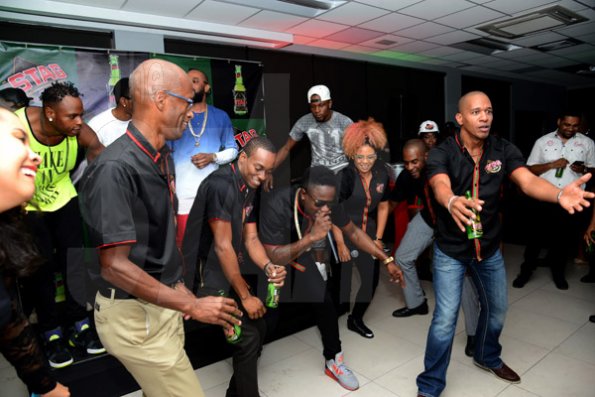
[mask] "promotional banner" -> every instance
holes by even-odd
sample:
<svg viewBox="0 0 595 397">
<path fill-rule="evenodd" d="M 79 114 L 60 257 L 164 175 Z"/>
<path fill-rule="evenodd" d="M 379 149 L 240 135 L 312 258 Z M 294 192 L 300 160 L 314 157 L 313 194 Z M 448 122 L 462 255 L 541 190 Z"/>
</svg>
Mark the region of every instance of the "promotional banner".
<svg viewBox="0 0 595 397">
<path fill-rule="evenodd" d="M 55 81 L 71 81 L 81 92 L 87 120 L 107 109 L 116 106 L 112 93 L 113 87 L 120 78 L 127 77 L 138 64 L 147 59 L 153 57 L 167 60 L 176 64 L 186 70 L 193 68 L 201 70 L 207 75 L 211 88 L 211 93 L 207 99 L 208 103 L 222 109 L 229 115 L 235 130 L 236 141 L 240 149 L 251 136 L 266 134 L 262 77 L 262 65 L 251 62 L 131 52 L 97 51 L 57 47 L 33 46 L 0 42 L 0 89 L 11 87 L 23 89 L 32 100 L 30 106 L 40 106 L 40 94 Z"/>
</svg>

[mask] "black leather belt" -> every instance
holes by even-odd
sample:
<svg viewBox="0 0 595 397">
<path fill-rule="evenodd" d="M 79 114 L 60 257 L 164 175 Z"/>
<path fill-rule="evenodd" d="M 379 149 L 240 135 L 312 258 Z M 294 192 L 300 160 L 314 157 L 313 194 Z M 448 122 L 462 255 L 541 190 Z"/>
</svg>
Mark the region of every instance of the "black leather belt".
<svg viewBox="0 0 595 397">
<path fill-rule="evenodd" d="M 111 299 L 112 295 L 112 291 L 115 291 L 114 295 L 114 299 L 136 299 L 136 297 L 118 288 L 114 287 L 98 287 L 98 291 L 102 296 L 106 298 Z M 173 289 L 180 282 L 174 282 L 176 283 L 165 284 Z"/>
</svg>

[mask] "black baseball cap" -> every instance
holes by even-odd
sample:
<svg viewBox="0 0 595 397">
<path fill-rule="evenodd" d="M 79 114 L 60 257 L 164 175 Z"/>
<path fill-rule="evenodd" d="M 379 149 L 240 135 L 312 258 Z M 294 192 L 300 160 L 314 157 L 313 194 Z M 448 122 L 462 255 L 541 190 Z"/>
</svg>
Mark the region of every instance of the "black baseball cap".
<svg viewBox="0 0 595 397">
<path fill-rule="evenodd" d="M 17 108 L 28 106 L 30 101 L 34 99 L 28 96 L 22 89 L 10 87 L 0 90 L 0 98 L 1 98 L 8 102 L 13 102 Z"/>
</svg>

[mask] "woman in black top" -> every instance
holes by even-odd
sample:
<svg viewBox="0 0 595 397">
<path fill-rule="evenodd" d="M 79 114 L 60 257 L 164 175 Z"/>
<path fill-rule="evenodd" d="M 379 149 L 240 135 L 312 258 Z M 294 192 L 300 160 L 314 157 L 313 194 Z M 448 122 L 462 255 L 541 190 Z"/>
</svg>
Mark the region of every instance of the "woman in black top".
<svg viewBox="0 0 595 397">
<path fill-rule="evenodd" d="M 387 140 L 382 124 L 370 119 L 352 124 L 345 131 L 343 146 L 345 154 L 350 160 L 349 165 L 340 172 L 340 183 L 339 201 L 354 224 L 366 232 L 375 242 L 379 248 L 383 248 L 382 240 L 389 213 L 388 191 L 389 187 L 389 177 L 385 163 L 377 159 L 377 152 L 386 146 Z M 360 252 L 344 240 L 340 230 L 334 227 L 333 231 L 337 244 L 339 258 L 342 263 L 341 280 L 341 300 L 349 302 L 351 289 L 352 263 L 356 266 L 360 275 L 361 282 L 352 311 L 347 323 L 349 329 L 367 338 L 372 338 L 375 334 L 363 323 L 363 317 L 371 301 L 379 281 L 379 262 L 367 253 Z"/>
<path fill-rule="evenodd" d="M 34 181 L 37 168 L 41 161 L 39 156 L 29 149 L 28 136 L 17 117 L 7 110 L 0 109 L 0 350 L 5 357 L 16 369 L 18 375 L 28 387 L 29 391 L 47 397 L 65 397 L 70 396 L 68 389 L 54 380 L 51 375 L 45 358 L 32 328 L 24 316 L 16 298 L 15 278 L 31 273 L 38 258 L 32 240 L 23 230 L 20 205 L 31 198 L 34 192 Z"/>
</svg>

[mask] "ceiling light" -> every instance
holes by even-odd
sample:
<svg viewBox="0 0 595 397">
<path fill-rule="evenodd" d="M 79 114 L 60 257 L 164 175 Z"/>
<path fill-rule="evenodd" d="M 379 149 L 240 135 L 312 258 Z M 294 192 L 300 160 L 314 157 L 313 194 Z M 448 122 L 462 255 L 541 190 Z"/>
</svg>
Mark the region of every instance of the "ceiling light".
<svg viewBox="0 0 595 397">
<path fill-rule="evenodd" d="M 493 39 L 487 38 L 480 38 L 464 42 L 452 44 L 449 46 L 456 48 L 479 53 L 486 55 L 492 55 L 497 54 L 502 52 L 506 52 L 522 48 L 522 47 L 508 43 Z"/>
<path fill-rule="evenodd" d="M 312 18 L 346 3 L 348 1 L 320 0 L 250 0 L 249 6 L 263 9 L 273 11 L 300 16 L 305 17 Z M 247 5 L 245 0 L 217 0 L 215 1 L 240 5 Z"/>
<path fill-rule="evenodd" d="M 522 16 L 482 26 L 476 28 L 492 35 L 508 38 L 516 38 L 557 27 L 570 25 L 586 21 L 587 19 L 569 10 L 559 6 L 555 6 Z"/>
</svg>

